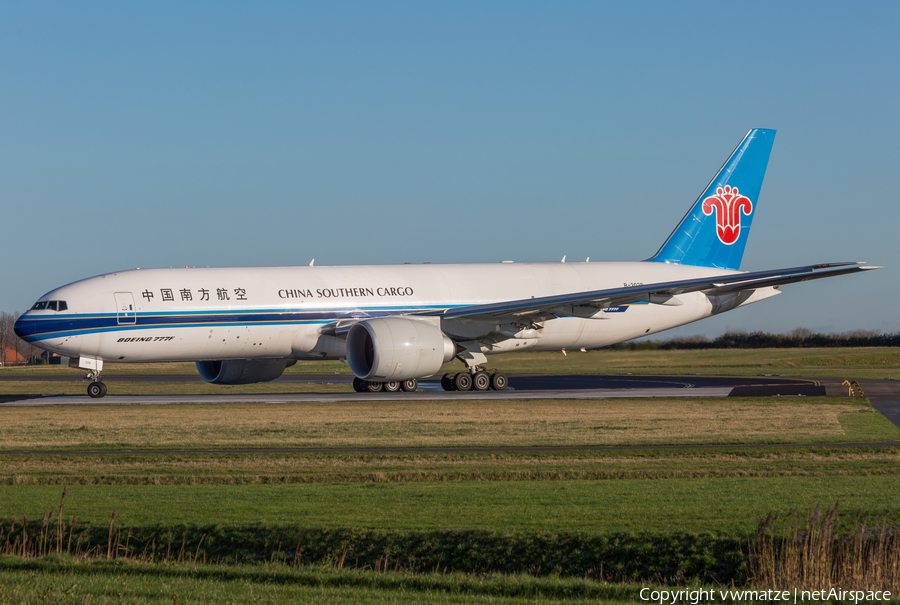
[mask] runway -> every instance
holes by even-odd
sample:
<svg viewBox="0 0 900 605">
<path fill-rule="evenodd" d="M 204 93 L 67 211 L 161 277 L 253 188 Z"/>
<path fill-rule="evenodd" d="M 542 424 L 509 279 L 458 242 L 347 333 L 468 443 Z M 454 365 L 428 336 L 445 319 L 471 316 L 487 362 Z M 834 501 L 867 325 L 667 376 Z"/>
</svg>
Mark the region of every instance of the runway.
<svg viewBox="0 0 900 605">
<path fill-rule="evenodd" d="M 517 390 L 546 389 L 647 388 L 666 387 L 686 388 L 716 386 L 807 384 L 817 379 L 789 377 L 778 375 L 740 376 L 664 375 L 635 375 L 629 373 L 609 375 L 598 374 L 570 375 L 509 374 L 510 388 Z M 105 374 L 103 380 L 108 384 L 119 382 L 136 382 L 193 383 L 204 382 L 198 373 L 190 374 Z M 353 378 L 351 374 L 317 373 L 313 374 L 287 374 L 275 379 L 271 383 L 324 384 L 350 384 Z M 80 382 L 80 378 L 71 374 L 31 375 L 0 375 L 0 383 L 33 381 L 54 382 Z M 440 390 L 440 376 L 420 380 L 419 387 L 428 390 Z"/>
<path fill-rule="evenodd" d="M 669 397 L 727 397 L 737 391 L 742 395 L 826 395 L 826 389 L 814 380 L 769 376 L 744 377 L 696 376 L 577 375 L 509 375 L 510 388 L 504 391 L 462 392 L 441 390 L 439 377 L 420 381 L 420 389 L 413 393 L 284 393 L 208 395 L 114 395 L 115 383 L 134 381 L 173 382 L 196 382 L 200 377 L 179 375 L 109 375 L 105 380 L 112 393 L 100 399 L 92 399 L 86 396 L 61 395 L 36 397 L 30 396 L 0 396 L 0 406 L 103 405 L 152 405 L 242 403 L 287 403 L 404 400 L 412 401 L 578 399 Z M 330 374 L 294 375 L 278 381 L 313 384 L 349 384 L 353 376 Z M 74 381 L 71 375 L 38 377 L 42 381 Z M 25 377 L 9 376 L 0 381 L 36 380 L 33 376 Z"/>
</svg>

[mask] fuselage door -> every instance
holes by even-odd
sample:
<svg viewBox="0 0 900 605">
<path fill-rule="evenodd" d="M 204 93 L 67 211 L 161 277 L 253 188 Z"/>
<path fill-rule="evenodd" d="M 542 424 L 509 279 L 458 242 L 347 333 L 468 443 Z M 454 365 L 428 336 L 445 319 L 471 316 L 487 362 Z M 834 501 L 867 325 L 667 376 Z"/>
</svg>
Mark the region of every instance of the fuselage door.
<svg viewBox="0 0 900 605">
<path fill-rule="evenodd" d="M 117 323 L 120 325 L 136 324 L 136 312 L 132 293 L 128 292 L 118 292 L 114 294 L 116 303 L 117 315 Z"/>
</svg>

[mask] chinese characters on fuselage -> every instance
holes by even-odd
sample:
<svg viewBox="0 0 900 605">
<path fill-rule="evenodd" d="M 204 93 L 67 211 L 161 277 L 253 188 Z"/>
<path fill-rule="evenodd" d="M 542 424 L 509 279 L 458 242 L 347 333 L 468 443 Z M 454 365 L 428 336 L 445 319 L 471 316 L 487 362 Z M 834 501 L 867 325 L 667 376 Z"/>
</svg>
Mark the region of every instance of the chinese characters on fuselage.
<svg viewBox="0 0 900 605">
<path fill-rule="evenodd" d="M 211 289 L 202 288 L 194 290 L 186 288 L 177 291 L 169 288 L 164 288 L 159 290 L 159 299 L 163 302 L 174 302 L 176 299 L 175 293 L 177 292 L 182 302 L 203 301 L 209 301 Z M 216 288 L 216 296 L 218 301 L 247 301 L 246 289 L 242 288 L 235 288 L 231 289 L 223 288 Z M 155 291 L 145 289 L 142 294 L 143 298 L 148 302 L 153 301 L 156 297 Z M 194 291 L 197 295 L 197 299 L 194 298 Z"/>
</svg>

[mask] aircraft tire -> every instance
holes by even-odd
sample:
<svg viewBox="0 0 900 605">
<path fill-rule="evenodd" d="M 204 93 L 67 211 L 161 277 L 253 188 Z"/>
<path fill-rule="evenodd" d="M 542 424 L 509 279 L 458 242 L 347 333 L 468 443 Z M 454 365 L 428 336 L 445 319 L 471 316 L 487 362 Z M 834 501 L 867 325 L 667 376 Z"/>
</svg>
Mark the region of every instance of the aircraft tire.
<svg viewBox="0 0 900 605">
<path fill-rule="evenodd" d="M 508 385 L 508 380 L 506 376 L 500 372 L 495 372 L 491 377 L 490 384 L 492 389 L 498 391 L 502 391 L 507 389 Z"/>
<path fill-rule="evenodd" d="M 400 391 L 401 387 L 401 382 L 397 381 L 389 381 L 383 383 L 383 391 L 393 393 Z"/>
<path fill-rule="evenodd" d="M 490 389 L 491 385 L 491 376 L 485 372 L 480 371 L 475 373 L 472 379 L 472 388 L 476 391 L 485 391 Z"/>
<path fill-rule="evenodd" d="M 107 393 L 107 387 L 104 382 L 100 382 L 101 387 L 102 389 L 102 393 L 101 397 L 105 397 Z"/>
<path fill-rule="evenodd" d="M 461 372 L 454 377 L 453 381 L 456 391 L 470 391 L 472 388 L 472 379 L 470 375 L 465 372 Z"/>
<path fill-rule="evenodd" d="M 381 392 L 383 388 L 383 383 L 376 381 L 365 381 L 365 388 L 367 392 L 371 392 L 373 393 L 377 392 Z"/>
<path fill-rule="evenodd" d="M 417 391 L 418 383 L 417 379 L 410 379 L 401 382 L 401 387 L 404 392 L 413 392 Z"/>
<path fill-rule="evenodd" d="M 355 392 L 359 393 L 366 392 L 365 385 L 365 381 L 359 378 L 354 376 L 352 383 L 353 388 Z"/>
<path fill-rule="evenodd" d="M 441 381 L 441 385 L 444 391 L 451 391 L 455 390 L 455 384 L 454 382 L 455 374 L 451 373 L 447 373 L 442 376 Z"/>
<path fill-rule="evenodd" d="M 102 398 L 106 393 L 105 385 L 101 382 L 93 382 L 88 385 L 87 390 L 87 394 L 92 398 Z"/>
</svg>

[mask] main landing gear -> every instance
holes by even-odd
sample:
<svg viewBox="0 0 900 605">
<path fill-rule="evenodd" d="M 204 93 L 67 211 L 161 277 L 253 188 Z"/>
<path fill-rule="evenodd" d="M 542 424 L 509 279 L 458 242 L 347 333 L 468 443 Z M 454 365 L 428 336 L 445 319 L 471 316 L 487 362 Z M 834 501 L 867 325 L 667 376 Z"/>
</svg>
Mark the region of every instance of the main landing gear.
<svg viewBox="0 0 900 605">
<path fill-rule="evenodd" d="M 101 376 L 99 371 L 94 370 L 85 376 L 85 378 L 89 378 L 93 381 L 87 386 L 87 393 L 90 398 L 103 398 L 107 393 L 107 387 L 101 380 Z"/>
<path fill-rule="evenodd" d="M 352 383 L 355 391 L 360 393 L 367 392 L 375 393 L 385 391 L 383 392 L 393 393 L 401 391 L 408 392 L 415 392 L 418 387 L 418 383 L 417 379 L 411 379 L 403 381 L 391 381 L 387 382 L 369 381 L 363 380 L 355 376 Z"/>
<path fill-rule="evenodd" d="M 498 372 L 490 373 L 478 368 L 474 372 L 448 373 L 443 375 L 441 379 L 441 387 L 446 391 L 486 391 L 492 389 L 498 391 L 506 390 L 508 386 L 508 380 L 505 374 Z M 361 393 L 375 393 L 380 392 L 395 393 L 400 391 L 409 392 L 416 391 L 418 384 L 416 378 L 404 381 L 391 381 L 387 382 L 369 381 L 354 377 L 352 384 L 355 391 Z"/>
<path fill-rule="evenodd" d="M 441 386 L 446 391 L 485 391 L 491 389 L 499 391 L 505 390 L 508 386 L 508 380 L 506 376 L 500 372 L 496 372 L 492 374 L 479 369 L 472 373 L 463 372 L 458 374 L 450 373 L 444 374 L 441 379 Z"/>
</svg>

